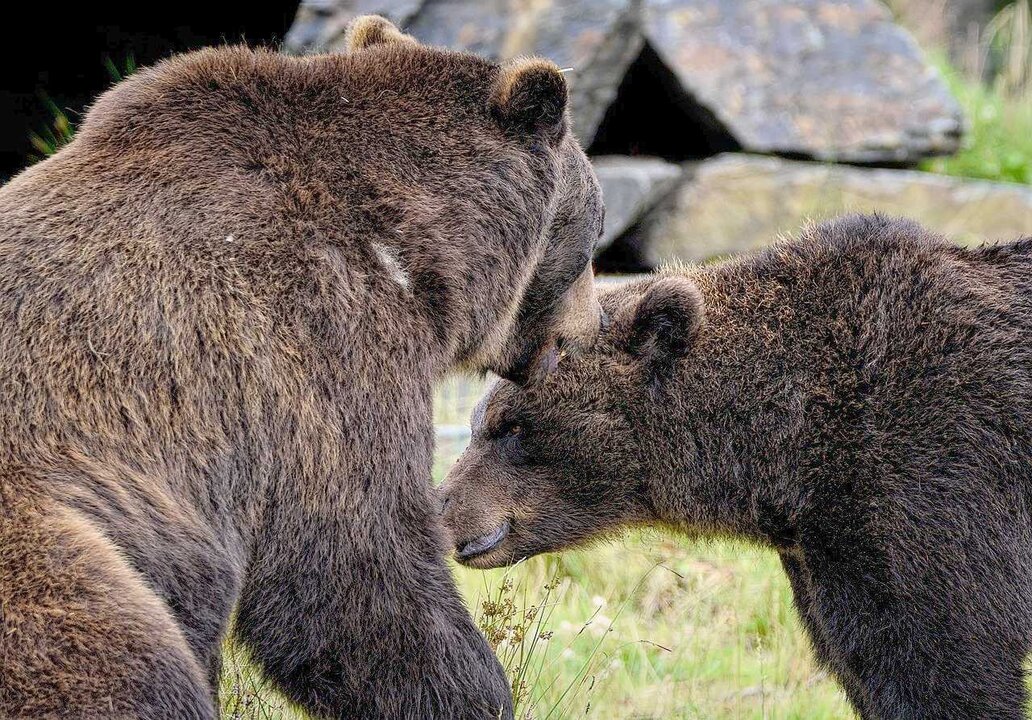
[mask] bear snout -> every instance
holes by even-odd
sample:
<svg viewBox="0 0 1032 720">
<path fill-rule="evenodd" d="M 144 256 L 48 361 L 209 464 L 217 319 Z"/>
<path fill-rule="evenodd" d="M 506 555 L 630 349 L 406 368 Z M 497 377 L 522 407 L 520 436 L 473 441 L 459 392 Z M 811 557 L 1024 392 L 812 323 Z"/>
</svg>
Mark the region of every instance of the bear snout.
<svg viewBox="0 0 1032 720">
<path fill-rule="evenodd" d="M 511 523 L 501 506 L 491 502 L 489 494 L 470 487 L 468 482 L 457 482 L 453 475 L 440 488 L 440 505 L 443 524 L 458 562 L 467 564 L 484 557 L 500 547 L 509 536 L 511 529 Z"/>
<path fill-rule="evenodd" d="M 510 521 L 506 520 L 493 530 L 468 541 L 456 541 L 456 558 L 460 561 L 464 562 L 485 554 L 496 548 L 508 535 L 510 528 Z"/>
</svg>

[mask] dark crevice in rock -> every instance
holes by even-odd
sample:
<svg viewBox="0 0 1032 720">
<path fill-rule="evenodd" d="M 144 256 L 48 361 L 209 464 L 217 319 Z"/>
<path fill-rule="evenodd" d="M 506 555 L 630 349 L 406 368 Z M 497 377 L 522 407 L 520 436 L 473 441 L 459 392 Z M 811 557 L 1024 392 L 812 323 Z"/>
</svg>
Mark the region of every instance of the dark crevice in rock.
<svg viewBox="0 0 1032 720">
<path fill-rule="evenodd" d="M 659 267 L 651 258 L 647 248 L 649 234 L 650 212 L 663 204 L 665 197 L 669 197 L 670 193 L 660 199 L 630 227 L 594 258 L 593 269 L 596 275 L 604 274 L 615 275 L 651 273 Z"/>
<path fill-rule="evenodd" d="M 623 78 L 614 101 L 607 111 L 588 150 L 589 155 L 646 155 L 676 161 L 706 158 L 722 152 L 740 150 L 741 146 L 728 132 L 710 111 L 703 107 L 687 92 L 649 44 L 645 44 Z"/>
<path fill-rule="evenodd" d="M 631 228 L 619 237 L 594 260 L 593 268 L 596 275 L 606 275 L 649 273 L 657 268 L 649 261 L 644 250 L 639 226 Z"/>
</svg>

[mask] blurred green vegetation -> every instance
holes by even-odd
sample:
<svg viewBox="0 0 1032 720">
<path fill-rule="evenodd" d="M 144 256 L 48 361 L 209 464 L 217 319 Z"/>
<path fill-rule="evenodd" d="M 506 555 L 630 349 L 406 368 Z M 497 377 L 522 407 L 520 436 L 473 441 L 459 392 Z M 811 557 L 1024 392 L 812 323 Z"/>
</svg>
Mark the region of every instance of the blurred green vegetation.
<svg viewBox="0 0 1032 720">
<path fill-rule="evenodd" d="M 955 156 L 930 159 L 922 163 L 922 169 L 947 175 L 1032 184 L 1032 89 L 1007 90 L 1003 83 L 986 84 L 970 81 L 941 58 L 937 63 L 951 90 L 963 108 L 969 124 L 968 132 L 963 149 Z"/>
<path fill-rule="evenodd" d="M 967 54 L 969 66 L 964 73 L 951 66 L 940 49 L 931 48 L 933 60 L 963 108 L 969 123 L 969 130 L 963 150 L 953 157 L 928 160 L 922 169 L 951 175 L 1032 184 L 1032 0 L 1011 0 L 1000 3 L 998 12 L 977 37 L 971 39 Z M 934 14 L 916 13 L 911 16 L 934 24 Z M 905 5 L 911 0 L 895 0 L 896 5 Z"/>
</svg>

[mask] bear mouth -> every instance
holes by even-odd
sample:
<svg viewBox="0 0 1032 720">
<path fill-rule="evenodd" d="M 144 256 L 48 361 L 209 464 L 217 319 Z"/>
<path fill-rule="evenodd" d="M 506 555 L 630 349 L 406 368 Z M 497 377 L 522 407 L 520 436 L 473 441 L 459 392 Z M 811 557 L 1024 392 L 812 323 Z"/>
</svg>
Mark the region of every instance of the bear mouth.
<svg viewBox="0 0 1032 720">
<path fill-rule="evenodd" d="M 467 562 L 490 552 L 495 549 L 508 536 L 510 529 L 510 524 L 507 519 L 493 531 L 457 546 L 456 557 L 460 562 Z"/>
</svg>

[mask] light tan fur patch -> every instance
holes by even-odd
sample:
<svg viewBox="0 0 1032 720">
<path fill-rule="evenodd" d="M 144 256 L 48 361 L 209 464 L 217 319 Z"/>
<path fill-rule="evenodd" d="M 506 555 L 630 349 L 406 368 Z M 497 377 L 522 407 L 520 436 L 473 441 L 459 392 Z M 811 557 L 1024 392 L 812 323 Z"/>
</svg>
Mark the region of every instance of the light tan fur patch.
<svg viewBox="0 0 1032 720">
<path fill-rule="evenodd" d="M 417 41 L 413 37 L 402 32 L 389 21 L 382 17 L 374 15 L 364 15 L 355 19 L 349 24 L 345 34 L 344 46 L 347 52 L 359 51 L 378 45 L 418 45 Z"/>
<path fill-rule="evenodd" d="M 510 101 L 513 89 L 518 86 L 521 80 L 531 73 L 555 73 L 558 77 L 562 74 L 560 69 L 556 64 L 549 60 L 537 57 L 519 57 L 507 63 L 501 68 L 495 91 L 495 102 L 500 106 L 506 106 Z"/>
</svg>

